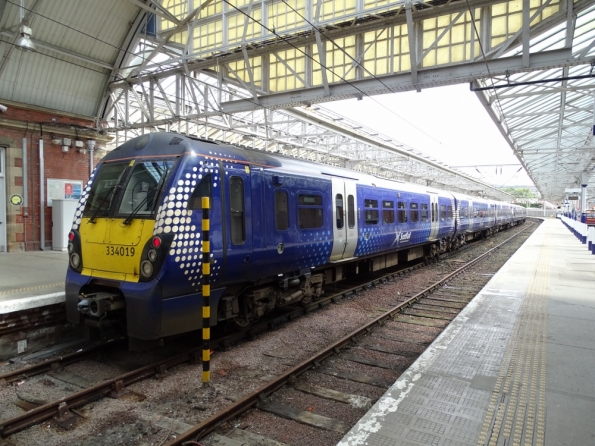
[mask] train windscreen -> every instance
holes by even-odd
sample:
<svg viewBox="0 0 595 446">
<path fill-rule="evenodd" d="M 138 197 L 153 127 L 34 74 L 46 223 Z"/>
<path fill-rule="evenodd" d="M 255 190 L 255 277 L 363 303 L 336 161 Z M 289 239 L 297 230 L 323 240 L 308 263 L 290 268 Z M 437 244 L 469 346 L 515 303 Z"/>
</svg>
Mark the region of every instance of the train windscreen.
<svg viewBox="0 0 595 446">
<path fill-rule="evenodd" d="M 129 219 L 136 217 L 143 218 L 151 218 L 155 211 L 157 201 L 166 178 L 176 160 L 160 160 L 156 161 L 145 161 L 132 163 L 128 162 L 103 164 L 93 181 L 91 190 L 82 217 L 89 217 L 92 221 L 99 217 L 119 217 Z"/>
</svg>

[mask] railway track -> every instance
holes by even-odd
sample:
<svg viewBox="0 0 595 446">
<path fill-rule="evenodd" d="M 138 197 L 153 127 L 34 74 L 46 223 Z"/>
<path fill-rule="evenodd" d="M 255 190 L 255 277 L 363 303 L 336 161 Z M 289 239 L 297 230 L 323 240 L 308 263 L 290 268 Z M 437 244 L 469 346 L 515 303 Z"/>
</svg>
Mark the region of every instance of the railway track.
<svg viewBox="0 0 595 446">
<path fill-rule="evenodd" d="M 313 425 L 322 424 L 319 428 L 329 431 L 329 425 L 334 433 L 339 434 L 350 426 L 344 422 L 335 423 L 332 418 L 309 411 L 304 411 L 283 403 L 285 393 L 297 392 L 341 404 L 337 401 L 352 400 L 365 407 L 371 403 L 372 398 L 347 392 L 331 391 L 309 383 L 304 378 L 309 373 L 323 374 L 329 378 L 362 383 L 384 389 L 397 378 L 422 351 L 431 338 L 422 343 L 402 343 L 402 336 L 391 338 L 391 334 L 369 335 L 371 330 L 390 324 L 430 327 L 438 334 L 475 293 L 474 288 L 481 287 L 481 281 L 463 286 L 444 285 L 503 245 L 499 245 L 479 258 L 459 267 L 461 260 L 443 261 L 451 271 L 439 281 L 428 286 L 418 293 L 405 299 L 360 329 L 351 333 L 252 392 L 196 426 L 183 425 L 178 431 L 185 430 L 172 444 L 180 444 L 190 438 L 203 438 L 227 422 L 257 406 L 259 412 L 297 420 L 301 423 L 309 419 Z M 75 426 L 85 418 L 77 409 L 106 396 L 114 398 L 133 397 L 140 401 L 145 396 L 126 391 L 132 384 L 151 377 L 162 376 L 179 364 L 198 361 L 201 348 L 193 348 L 113 377 L 51 402 L 39 401 L 29 402 L 27 413 L 0 422 L 0 435 L 6 437 L 45 420 L 52 419 L 65 429 Z M 345 287 L 309 306 L 292 309 L 274 319 L 254 326 L 245 332 L 225 336 L 213 341 L 213 349 L 225 349 L 245 338 L 253 338 L 258 334 L 276 327 L 283 322 L 349 297 L 360 292 L 411 274 L 422 265 L 379 275 L 370 280 Z M 72 354 L 55 360 L 0 376 L 0 383 L 13 385 L 36 374 L 58 370 L 83 358 L 78 354 Z M 360 373 L 351 373 L 340 365 L 346 362 L 359 365 Z M 372 368 L 382 370 L 379 377 L 360 372 Z M 229 431 L 230 436 L 238 435 L 249 436 L 248 431 L 241 428 L 241 432 Z M 221 436 L 208 439 L 214 445 L 227 440 Z M 80 353 L 87 356 L 96 353 L 94 349 Z M 372 337 L 378 338 L 370 343 Z"/>
<path fill-rule="evenodd" d="M 335 444 L 359 420 L 359 416 L 351 417 L 351 422 L 326 416 L 324 412 L 332 412 L 327 405 L 321 413 L 312 412 L 312 407 L 323 407 L 321 399 L 334 405 L 351 405 L 356 408 L 369 408 L 373 402 L 368 398 L 357 394 L 314 385 L 319 379 L 304 375 L 311 372 L 355 383 L 355 388 L 362 383 L 386 390 L 421 352 L 419 348 L 427 343 L 403 343 L 404 329 L 397 335 L 386 335 L 385 324 L 430 326 L 436 328 L 438 334 L 483 287 L 493 273 L 479 272 L 470 277 L 460 277 L 466 272 L 473 268 L 523 232 L 519 232 L 508 239 L 397 305 L 372 321 L 349 334 L 213 416 L 188 430 L 166 445 L 173 446 L 180 445 L 187 441 L 197 441 L 206 438 L 204 445 L 233 445 L 235 440 L 247 445 L 274 444 L 278 446 L 286 444 L 275 439 L 287 437 L 287 423 L 278 423 L 279 418 L 306 425 L 312 429 L 336 433 L 330 444 Z M 366 373 L 355 373 L 344 370 L 340 364 L 344 361 L 364 365 Z M 228 422 L 248 413 L 239 425 L 241 429 Z M 410 358 L 405 364 L 395 359 L 400 358 Z M 268 432 L 268 438 L 253 431 Z M 286 403 L 296 399 L 299 405 Z M 207 436 L 219 428 L 221 432 Z M 266 413 L 277 418 L 262 416 Z M 338 409 L 339 414 L 346 411 Z M 489 265 L 493 271 L 495 265 Z"/>
</svg>

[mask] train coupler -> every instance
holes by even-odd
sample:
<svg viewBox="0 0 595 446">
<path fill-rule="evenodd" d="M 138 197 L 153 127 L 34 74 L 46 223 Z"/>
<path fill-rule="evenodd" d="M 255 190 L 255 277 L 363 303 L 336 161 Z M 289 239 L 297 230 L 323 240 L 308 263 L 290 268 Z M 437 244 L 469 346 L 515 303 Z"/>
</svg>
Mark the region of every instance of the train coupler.
<svg viewBox="0 0 595 446">
<path fill-rule="evenodd" d="M 101 319 L 107 316 L 108 312 L 117 310 L 125 307 L 125 300 L 120 295 L 106 292 L 98 292 L 96 293 L 79 295 L 79 302 L 77 306 L 78 311 L 83 315 L 95 317 Z"/>
</svg>

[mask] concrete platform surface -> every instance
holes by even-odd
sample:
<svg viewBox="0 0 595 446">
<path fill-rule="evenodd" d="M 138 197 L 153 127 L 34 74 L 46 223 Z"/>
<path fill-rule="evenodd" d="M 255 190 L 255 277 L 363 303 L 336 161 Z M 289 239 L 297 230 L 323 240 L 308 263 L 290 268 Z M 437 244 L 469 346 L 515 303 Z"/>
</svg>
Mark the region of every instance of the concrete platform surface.
<svg viewBox="0 0 595 446">
<path fill-rule="evenodd" d="M 476 297 L 340 442 L 339 446 L 536 446 L 595 445 L 595 303 L 595 258 L 558 219 L 547 219 Z"/>
<path fill-rule="evenodd" d="M 68 262 L 67 252 L 57 251 L 30 251 L 26 252 L 0 253 L 0 314 L 26 308 L 15 302 L 20 301 L 30 301 L 35 306 L 39 306 L 56 303 L 60 296 L 64 297 L 64 284 Z"/>
</svg>

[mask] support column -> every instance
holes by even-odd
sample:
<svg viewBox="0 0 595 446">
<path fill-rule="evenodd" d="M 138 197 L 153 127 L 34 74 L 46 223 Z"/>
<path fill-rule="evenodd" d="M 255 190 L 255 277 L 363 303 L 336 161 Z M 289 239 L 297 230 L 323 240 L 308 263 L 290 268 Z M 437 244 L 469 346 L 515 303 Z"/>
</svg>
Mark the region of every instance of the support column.
<svg viewBox="0 0 595 446">
<path fill-rule="evenodd" d="M 581 176 L 581 220 L 579 220 L 583 223 L 586 223 L 587 199 L 587 190 L 586 190 L 588 183 L 589 175 L 584 173 Z"/>
</svg>

